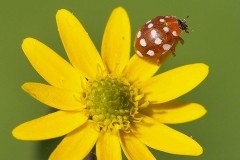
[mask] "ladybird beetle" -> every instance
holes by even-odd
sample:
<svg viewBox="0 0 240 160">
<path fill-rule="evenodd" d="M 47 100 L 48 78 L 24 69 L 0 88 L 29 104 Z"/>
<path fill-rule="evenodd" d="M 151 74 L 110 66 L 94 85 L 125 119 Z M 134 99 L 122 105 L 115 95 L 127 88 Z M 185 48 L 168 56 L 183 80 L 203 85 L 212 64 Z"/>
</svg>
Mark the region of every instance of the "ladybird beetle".
<svg viewBox="0 0 240 160">
<path fill-rule="evenodd" d="M 174 55 L 175 55 L 175 49 L 178 42 L 182 43 L 183 45 L 184 41 L 180 36 L 183 30 L 184 31 L 188 33 L 188 27 L 186 23 L 186 20 L 182 20 L 177 18 L 173 16 L 158 16 L 154 18 L 145 23 L 137 33 L 134 43 L 135 52 L 142 58 L 145 58 L 149 60 L 158 64 L 159 64 L 161 60 L 160 60 L 163 55 L 169 51 Z"/>
</svg>

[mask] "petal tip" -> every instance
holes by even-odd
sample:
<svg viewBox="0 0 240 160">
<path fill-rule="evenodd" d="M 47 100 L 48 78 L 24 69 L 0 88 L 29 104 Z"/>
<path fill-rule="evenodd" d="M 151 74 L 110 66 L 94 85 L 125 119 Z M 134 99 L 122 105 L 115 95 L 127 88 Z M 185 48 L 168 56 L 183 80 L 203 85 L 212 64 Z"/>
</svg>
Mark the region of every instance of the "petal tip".
<svg viewBox="0 0 240 160">
<path fill-rule="evenodd" d="M 209 72 L 209 66 L 207 64 L 203 63 L 197 63 L 193 64 L 189 64 L 194 68 L 195 71 L 199 73 L 199 78 L 200 76 L 203 81 L 207 76 Z"/>
<path fill-rule="evenodd" d="M 116 7 L 113 11 L 113 13 L 121 15 L 125 14 L 123 15 L 127 15 L 127 12 L 123 7 L 119 6 L 120 7 Z"/>
<path fill-rule="evenodd" d="M 28 52 L 25 52 L 27 50 L 33 46 L 37 44 L 38 44 L 42 43 L 36 39 L 35 39 L 31 37 L 26 37 L 28 38 L 23 39 L 22 45 L 21 46 L 23 50 L 26 55 Z"/>
<path fill-rule="evenodd" d="M 72 14 L 72 13 L 65 9 L 59 9 L 56 14 L 56 18 L 58 22 L 60 18 L 61 19 L 63 17 L 65 17 Z"/>
<path fill-rule="evenodd" d="M 65 9 L 60 9 L 57 11 L 57 15 L 62 14 L 70 12 L 69 11 Z"/>
<path fill-rule="evenodd" d="M 198 65 L 203 69 L 201 70 L 205 71 L 206 75 L 208 74 L 209 70 L 209 66 L 207 64 L 203 63 L 198 63 Z"/>
<path fill-rule="evenodd" d="M 195 111 L 199 113 L 197 117 L 195 118 L 197 119 L 202 117 L 207 114 L 207 109 L 206 111 L 205 107 L 200 104 L 196 104 L 198 103 L 194 104 L 196 105 Z"/>
<path fill-rule="evenodd" d="M 11 133 L 12 133 L 13 137 L 17 138 L 16 137 L 16 130 L 15 132 L 16 128 L 14 128 Z"/>
<path fill-rule="evenodd" d="M 204 79 L 208 76 L 209 70 L 209 66 L 206 64 L 202 63 L 202 67 L 203 79 Z"/>
<path fill-rule="evenodd" d="M 207 114 L 207 110 L 203 107 L 203 111 L 202 116 L 206 115 Z"/>
<path fill-rule="evenodd" d="M 18 126 L 12 130 L 12 136 L 17 139 L 20 140 L 24 140 L 24 137 L 23 139 L 19 131 L 19 126 Z"/>
<path fill-rule="evenodd" d="M 198 142 L 193 139 L 192 138 L 193 142 L 192 140 L 193 144 L 192 145 L 192 150 L 191 151 L 189 150 L 190 151 L 186 154 L 184 155 L 196 156 L 200 156 L 203 152 L 203 148 Z"/>
<path fill-rule="evenodd" d="M 119 6 L 114 9 L 114 10 L 125 11 L 127 11 L 121 6 Z"/>
<path fill-rule="evenodd" d="M 28 38 L 23 39 L 22 46 L 23 47 L 27 44 L 32 42 L 34 39 L 30 37 L 26 37 Z"/>
<path fill-rule="evenodd" d="M 192 155 L 195 156 L 200 156 L 203 152 L 203 148 L 199 145 L 197 149 L 196 148 L 196 152 Z"/>
<path fill-rule="evenodd" d="M 29 92 L 29 87 L 30 89 L 29 84 L 29 82 L 25 83 L 21 86 L 21 89 L 25 91 L 25 92 Z"/>
</svg>

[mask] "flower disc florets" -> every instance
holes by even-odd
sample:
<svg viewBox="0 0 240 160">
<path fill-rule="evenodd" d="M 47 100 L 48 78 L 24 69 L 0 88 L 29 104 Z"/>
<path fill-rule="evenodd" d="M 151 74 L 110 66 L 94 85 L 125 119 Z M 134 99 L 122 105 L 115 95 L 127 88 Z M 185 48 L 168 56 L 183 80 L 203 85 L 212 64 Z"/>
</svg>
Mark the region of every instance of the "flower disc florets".
<svg viewBox="0 0 240 160">
<path fill-rule="evenodd" d="M 135 96 L 136 91 L 133 88 L 128 82 L 120 78 L 110 77 L 112 76 L 109 76 L 88 82 L 88 86 L 86 94 L 86 99 L 87 107 L 89 110 L 90 118 L 95 121 L 98 122 L 100 129 L 120 129 L 127 130 L 130 124 L 130 120 L 137 111 Z"/>
</svg>

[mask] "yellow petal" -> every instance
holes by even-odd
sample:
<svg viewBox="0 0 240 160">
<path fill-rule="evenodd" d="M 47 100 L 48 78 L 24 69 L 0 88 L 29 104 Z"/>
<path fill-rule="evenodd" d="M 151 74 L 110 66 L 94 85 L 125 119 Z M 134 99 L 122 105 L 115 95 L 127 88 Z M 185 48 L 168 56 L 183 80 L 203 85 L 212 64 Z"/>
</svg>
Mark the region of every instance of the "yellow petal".
<svg viewBox="0 0 240 160">
<path fill-rule="evenodd" d="M 134 135 L 144 143 L 150 147 L 161 151 L 173 154 L 184 155 L 188 155 L 197 156 L 201 154 L 202 154 L 203 150 L 201 146 L 195 141 L 192 138 L 185 135 L 175 130 L 170 128 L 165 125 L 154 120 L 146 116 L 142 115 L 142 121 L 139 123 L 135 123 L 133 126 L 133 131 Z"/>
<path fill-rule="evenodd" d="M 32 38 L 27 38 L 23 41 L 22 48 L 22 49 L 32 65 L 36 70 L 47 82 L 56 87 L 73 90 L 76 91 L 81 91 L 82 89 L 82 82 L 87 81 L 83 79 L 83 78 L 71 65 L 52 50 L 48 47 L 39 41 Z"/>
<path fill-rule="evenodd" d="M 94 78 L 95 78 L 97 73 L 100 68 L 104 71 L 104 66 L 100 56 L 96 48 L 90 38 L 88 33 L 85 30 L 82 25 L 74 15 L 68 11 L 64 9 L 62 9 L 57 12 L 56 19 L 59 32 L 62 42 L 70 60 L 73 65 L 74 66 L 79 69 L 84 76 L 89 79 Z"/>
<path fill-rule="evenodd" d="M 136 55 L 134 55 L 130 60 L 128 64 L 125 69 L 124 68 L 123 75 L 131 82 L 142 82 L 148 79 L 154 75 L 157 72 L 160 67 L 160 65 L 157 65 L 149 62 L 143 59 Z"/>
<path fill-rule="evenodd" d="M 80 93 L 67 90 L 61 89 L 47 85 L 39 83 L 25 83 L 22 87 L 24 91 L 25 91 L 35 98 L 36 99 L 45 104 L 52 107 L 62 110 L 80 110 L 84 108 L 85 108 L 85 106 L 82 101 L 81 98 L 82 97 Z"/>
<path fill-rule="evenodd" d="M 148 107 L 141 110 L 139 111 L 142 113 L 162 123 L 174 124 L 178 123 L 182 123 L 191 121 L 199 118 L 206 114 L 207 111 L 205 109 L 202 105 L 196 103 L 182 102 L 174 101 L 170 101 L 172 102 L 169 102 L 161 104 L 150 104 Z"/>
<path fill-rule="evenodd" d="M 78 127 L 84 123 L 85 123 L 88 117 L 85 113 L 79 112 L 72 112 L 58 111 L 53 113 L 52 113 L 39 118 L 24 123 L 20 125 L 13 130 L 13 136 L 21 140 L 42 140 L 54 138 L 62 136 L 70 132 Z"/>
<path fill-rule="evenodd" d="M 197 64 L 184 65 L 186 66 L 179 67 L 163 73 L 151 78 L 144 83 L 141 88 L 143 93 L 146 93 L 146 99 L 152 103 L 161 103 L 169 101 L 179 97 L 190 91 L 194 88 L 205 79 L 208 73 L 208 66 L 204 64 L 200 63 L 195 63 Z"/>
<path fill-rule="evenodd" d="M 95 144 L 97 140 L 99 133 L 94 127 L 94 126 L 93 122 L 89 121 L 83 125 L 67 135 L 52 153 L 49 159 L 50 160 L 77 160 L 84 159 L 91 150 Z"/>
<path fill-rule="evenodd" d="M 151 153 L 147 147 L 135 137 L 132 133 L 128 133 L 120 132 L 120 142 L 123 150 L 125 154 L 129 160 L 156 160 L 156 159 Z"/>
<path fill-rule="evenodd" d="M 129 19 L 127 13 L 122 7 L 117 7 L 119 8 L 114 9 L 109 19 L 104 33 L 101 50 L 102 57 L 107 67 L 110 72 L 117 71 L 115 72 L 121 73 L 127 63 L 129 59 L 130 53 L 130 39 L 131 35 L 130 30 L 131 32 Z"/>
<path fill-rule="evenodd" d="M 97 159 L 100 160 L 122 160 L 121 151 L 118 135 L 112 132 L 108 131 L 102 131 L 100 135 L 96 145 L 96 149 Z"/>
</svg>

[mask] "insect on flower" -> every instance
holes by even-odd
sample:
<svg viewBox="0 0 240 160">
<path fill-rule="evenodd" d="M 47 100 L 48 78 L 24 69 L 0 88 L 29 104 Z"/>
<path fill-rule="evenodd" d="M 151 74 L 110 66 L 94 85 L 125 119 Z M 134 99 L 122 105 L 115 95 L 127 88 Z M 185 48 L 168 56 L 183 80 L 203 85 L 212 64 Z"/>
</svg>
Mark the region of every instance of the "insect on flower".
<svg viewBox="0 0 240 160">
<path fill-rule="evenodd" d="M 57 10 L 56 19 L 59 34 L 70 62 L 60 56 L 48 46 L 36 39 L 28 37 L 22 42 L 22 49 L 27 58 L 38 73 L 45 79 L 46 83 L 27 82 L 22 85 L 22 89 L 39 101 L 57 110 L 48 114 L 21 124 L 12 131 L 13 136 L 20 140 L 28 140 L 32 141 L 45 140 L 65 136 L 50 156 L 48 160 L 72 160 L 83 159 L 91 152 L 95 152 L 98 160 L 122 160 L 122 150 L 127 158 L 133 160 L 157 160 L 147 147 L 171 154 L 197 156 L 203 154 L 203 148 L 192 138 L 166 125 L 189 122 L 205 115 L 206 109 L 198 103 L 177 101 L 177 98 L 187 93 L 199 85 L 206 77 L 208 73 L 208 65 L 201 63 L 189 64 L 155 75 L 160 66 L 149 63 L 135 55 L 130 58 L 131 38 L 131 29 L 129 17 L 124 8 L 118 6 L 112 12 L 104 31 L 100 55 L 89 35 L 79 20 L 69 11 L 65 9 Z M 169 53 L 177 42 L 177 38 L 187 27 L 184 21 L 180 21 L 175 18 L 160 17 L 153 20 L 146 25 L 145 33 L 141 32 L 138 43 L 149 34 L 153 34 L 155 27 L 156 37 L 159 33 L 160 40 L 163 44 L 158 51 L 166 49 L 166 44 L 170 44 Z M 149 36 L 146 43 L 148 47 L 158 41 L 157 36 L 151 44 Z M 167 22 L 169 28 L 167 33 L 161 19 Z M 158 53 L 158 59 L 162 55 L 172 55 L 163 51 Z M 161 27 L 158 31 L 156 25 Z"/>
<path fill-rule="evenodd" d="M 183 30 L 187 33 L 189 33 L 187 24 L 185 19 L 182 20 L 177 18 L 173 16 L 158 16 L 154 18 L 153 18 L 143 25 L 137 33 L 134 44 L 135 50 L 136 53 L 141 57 L 149 60 L 152 62 L 159 64 L 163 55 L 169 51 L 174 55 L 175 55 L 175 49 L 179 41 L 183 45 L 184 41 L 180 36 Z"/>
</svg>

